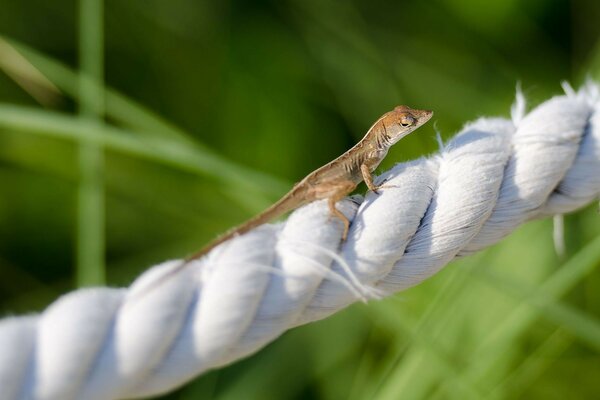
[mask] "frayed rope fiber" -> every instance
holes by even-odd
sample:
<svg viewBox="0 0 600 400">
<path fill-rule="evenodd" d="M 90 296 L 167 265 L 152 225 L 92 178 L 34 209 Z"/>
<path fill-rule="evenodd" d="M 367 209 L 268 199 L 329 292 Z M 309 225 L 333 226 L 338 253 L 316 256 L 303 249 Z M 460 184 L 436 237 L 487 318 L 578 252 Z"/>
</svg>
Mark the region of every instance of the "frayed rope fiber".
<svg viewBox="0 0 600 400">
<path fill-rule="evenodd" d="M 387 186 L 381 193 L 347 199 L 337 205 L 352 222 L 347 242 L 341 240 L 343 226 L 338 219 L 330 217 L 326 202 L 315 202 L 292 213 L 285 223 L 265 225 L 223 244 L 192 265 L 155 286 L 155 282 L 180 263 L 178 259 L 150 268 L 127 289 L 98 288 L 78 290 L 61 297 L 39 315 L 7 318 L 0 321 L 0 385 L 2 399 L 111 399 L 145 397 L 167 392 L 208 370 L 229 364 L 260 349 L 290 328 L 324 318 L 359 300 L 384 297 L 418 284 L 434 274 L 456 257 L 467 255 L 494 244 L 527 220 L 574 211 L 597 199 L 600 193 L 600 107 L 597 85 L 589 84 L 577 93 L 567 87 L 567 95 L 550 99 L 526 114 L 523 97 L 518 95 L 511 119 L 483 118 L 469 124 L 434 156 L 397 165 L 378 178 Z"/>
</svg>

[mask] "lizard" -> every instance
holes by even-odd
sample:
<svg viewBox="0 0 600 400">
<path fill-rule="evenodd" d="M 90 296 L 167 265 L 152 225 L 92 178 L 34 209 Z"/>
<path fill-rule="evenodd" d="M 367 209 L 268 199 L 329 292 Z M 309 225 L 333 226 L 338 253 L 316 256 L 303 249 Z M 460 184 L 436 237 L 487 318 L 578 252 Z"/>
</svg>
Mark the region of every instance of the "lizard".
<svg viewBox="0 0 600 400">
<path fill-rule="evenodd" d="M 337 158 L 314 171 L 294 185 L 292 189 L 279 200 L 259 214 L 238 226 L 231 229 L 207 244 L 197 252 L 185 258 L 178 264 L 159 279 L 142 290 L 140 296 L 179 272 L 193 261 L 204 256 L 217 246 L 231 239 L 311 202 L 326 198 L 331 215 L 340 219 L 344 226 L 342 241 L 347 239 L 350 223 L 343 213 L 336 208 L 336 203 L 354 190 L 361 181 L 365 182 L 369 190 L 377 193 L 382 186 L 375 185 L 372 174 L 387 154 L 390 148 L 404 137 L 426 123 L 433 115 L 433 111 L 413 109 L 407 106 L 397 106 L 393 110 L 382 115 L 370 128 L 365 135 L 357 144 Z"/>
<path fill-rule="evenodd" d="M 390 147 L 407 135 L 426 123 L 433 115 L 432 111 L 415 109 L 405 106 L 397 106 L 391 111 L 384 114 L 372 125 L 363 138 L 357 144 L 337 158 L 314 171 L 299 182 L 283 197 L 261 213 L 240 225 L 229 230 L 206 245 L 202 249 L 183 260 L 186 264 L 205 255 L 211 250 L 220 244 L 232 238 L 245 233 L 293 210 L 316 200 L 327 199 L 329 211 L 343 222 L 344 226 L 342 240 L 346 240 L 350 223 L 343 213 L 336 208 L 335 204 L 354 190 L 363 179 L 369 190 L 377 193 L 381 187 L 374 184 L 372 174 L 387 154 Z"/>
</svg>

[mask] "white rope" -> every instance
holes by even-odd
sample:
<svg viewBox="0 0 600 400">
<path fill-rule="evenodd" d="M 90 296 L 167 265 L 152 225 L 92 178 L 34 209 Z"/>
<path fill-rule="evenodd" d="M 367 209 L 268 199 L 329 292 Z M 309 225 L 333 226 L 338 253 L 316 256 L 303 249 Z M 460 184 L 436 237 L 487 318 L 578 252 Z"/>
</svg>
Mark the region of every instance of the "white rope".
<svg viewBox="0 0 600 400">
<path fill-rule="evenodd" d="M 468 125 L 436 155 L 396 166 L 378 178 L 387 185 L 379 195 L 370 193 L 364 198 L 347 199 L 338 205 L 353 222 L 346 242 L 341 242 L 342 224 L 330 216 L 326 204 L 318 201 L 294 212 L 285 223 L 266 225 L 226 243 L 151 290 L 143 291 L 179 263 L 175 260 L 151 268 L 128 289 L 101 288 L 78 290 L 60 298 L 39 315 L 6 318 L 0 322 L 0 386 L 3 399 L 112 399 L 150 396 L 168 391 L 198 375 L 251 354 L 292 327 L 322 319 L 359 300 L 389 295 L 417 284 L 436 273 L 452 259 L 478 251 L 500 240 L 522 223 L 530 219 L 573 211 L 598 198 L 600 191 L 600 109 L 597 86 L 589 84 L 584 90 L 548 100 L 526 115 L 523 97 L 519 95 L 510 120 L 497 118 L 480 119 Z"/>
</svg>

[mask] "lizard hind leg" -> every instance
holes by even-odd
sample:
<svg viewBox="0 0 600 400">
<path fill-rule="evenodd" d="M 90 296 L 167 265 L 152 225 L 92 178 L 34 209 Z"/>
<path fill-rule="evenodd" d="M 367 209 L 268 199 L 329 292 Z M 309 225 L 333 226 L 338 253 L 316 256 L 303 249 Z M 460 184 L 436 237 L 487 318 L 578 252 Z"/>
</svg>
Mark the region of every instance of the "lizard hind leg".
<svg viewBox="0 0 600 400">
<path fill-rule="evenodd" d="M 348 234 L 350 223 L 348 219 L 341 211 L 336 208 L 336 203 L 341 200 L 353 190 L 356 186 L 355 182 L 350 181 L 346 181 L 335 185 L 333 193 L 328 197 L 328 203 L 329 209 L 332 215 L 339 218 L 344 225 L 344 230 L 342 236 L 342 240 L 346 240 Z"/>
</svg>

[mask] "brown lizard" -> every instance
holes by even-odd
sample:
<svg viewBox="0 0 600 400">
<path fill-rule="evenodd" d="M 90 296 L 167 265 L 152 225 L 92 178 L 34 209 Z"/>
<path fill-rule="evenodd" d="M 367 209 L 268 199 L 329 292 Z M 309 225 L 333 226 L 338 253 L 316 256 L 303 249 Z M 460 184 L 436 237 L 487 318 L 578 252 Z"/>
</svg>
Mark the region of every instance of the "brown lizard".
<svg viewBox="0 0 600 400">
<path fill-rule="evenodd" d="M 406 106 L 399 106 L 380 117 L 368 131 L 362 140 L 349 150 L 337 158 L 309 174 L 278 201 L 261 213 L 251 219 L 221 235 L 198 251 L 185 259 L 185 263 L 200 258 L 218 245 L 234 237 L 245 233 L 256 227 L 310 202 L 321 199 L 328 199 L 328 204 L 331 214 L 339 218 L 344 223 L 343 241 L 347 237 L 349 226 L 349 220 L 336 208 L 335 204 L 353 191 L 363 179 L 370 190 L 376 192 L 380 188 L 373 183 L 372 173 L 386 156 L 389 148 L 401 139 L 428 121 L 434 115 L 432 111 L 412 109 Z"/>
<path fill-rule="evenodd" d="M 328 199 L 329 209 L 332 215 L 339 218 L 344 224 L 342 239 L 346 239 L 349 228 L 349 220 L 335 206 L 337 202 L 353 191 L 363 179 L 370 190 L 376 192 L 382 186 L 376 186 L 373 181 L 372 173 L 386 156 L 389 148 L 401 139 L 428 121 L 434 115 L 432 111 L 412 109 L 406 106 L 399 106 L 380 117 L 371 127 L 362 140 L 349 150 L 334 160 L 311 173 L 298 183 L 285 195 L 278 201 L 261 213 L 244 223 L 228 231 L 211 242 L 195 253 L 183 260 L 159 279 L 136 294 L 140 296 L 176 274 L 188 265 L 192 261 L 201 257 L 220 244 L 232 238 L 245 233 L 256 227 L 310 202 L 321 199 Z"/>
</svg>

